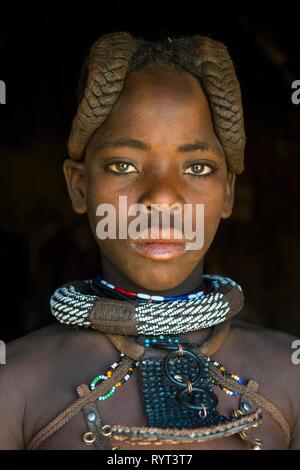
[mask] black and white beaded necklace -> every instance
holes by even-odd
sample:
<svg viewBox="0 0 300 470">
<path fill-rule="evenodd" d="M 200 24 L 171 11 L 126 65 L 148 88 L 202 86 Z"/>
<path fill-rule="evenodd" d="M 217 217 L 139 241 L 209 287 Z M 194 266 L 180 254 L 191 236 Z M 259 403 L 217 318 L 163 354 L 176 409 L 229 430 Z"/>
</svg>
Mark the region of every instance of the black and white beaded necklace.
<svg viewBox="0 0 300 470">
<path fill-rule="evenodd" d="M 93 279 L 66 284 L 55 291 L 50 300 L 51 312 L 59 322 L 70 325 L 75 325 L 83 327 L 93 327 L 92 321 L 95 311 L 99 312 L 99 302 L 103 305 L 106 299 L 116 299 L 132 306 L 131 320 L 137 335 L 177 334 L 211 327 L 224 322 L 240 311 L 243 305 L 243 295 L 241 287 L 230 278 L 216 275 L 203 275 L 201 284 L 198 289 L 189 294 L 193 294 L 201 291 L 201 295 L 188 299 L 173 300 L 166 302 L 143 299 L 133 299 L 114 290 L 108 289 L 97 281 Z"/>
</svg>

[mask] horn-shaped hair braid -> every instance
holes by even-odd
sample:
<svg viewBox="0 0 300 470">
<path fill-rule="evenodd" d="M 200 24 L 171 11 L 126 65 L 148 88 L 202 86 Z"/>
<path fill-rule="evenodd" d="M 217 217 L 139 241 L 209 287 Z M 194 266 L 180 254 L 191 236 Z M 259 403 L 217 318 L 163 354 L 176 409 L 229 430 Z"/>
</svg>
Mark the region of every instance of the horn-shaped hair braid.
<svg viewBox="0 0 300 470">
<path fill-rule="evenodd" d="M 199 35 L 154 41 L 148 41 L 139 38 L 135 38 L 126 32 L 116 32 L 101 36 L 92 46 L 86 65 L 86 77 L 79 106 L 73 122 L 68 144 L 69 156 L 77 161 L 83 158 L 85 149 L 92 135 L 101 125 L 109 114 L 114 104 L 117 100 L 123 88 L 125 78 L 130 71 L 146 68 L 165 67 L 179 71 L 185 70 L 198 78 L 206 94 L 211 109 L 215 131 L 224 150 L 229 170 L 234 173 L 239 174 L 243 171 L 245 139 L 243 115 L 240 87 L 232 61 L 225 46 L 221 43 L 210 38 Z"/>
</svg>

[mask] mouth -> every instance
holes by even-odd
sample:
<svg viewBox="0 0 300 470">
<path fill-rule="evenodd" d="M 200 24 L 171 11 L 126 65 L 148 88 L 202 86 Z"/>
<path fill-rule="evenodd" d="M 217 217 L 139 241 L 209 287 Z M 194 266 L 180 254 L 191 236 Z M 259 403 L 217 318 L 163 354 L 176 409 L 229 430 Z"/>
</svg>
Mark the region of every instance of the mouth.
<svg viewBox="0 0 300 470">
<path fill-rule="evenodd" d="M 170 260 L 175 259 L 182 255 L 185 251 L 185 242 L 181 241 L 167 240 L 159 240 L 159 239 L 152 242 L 151 240 L 143 241 L 138 241 L 131 243 L 132 248 L 134 249 L 136 253 L 145 258 L 156 260 Z"/>
</svg>

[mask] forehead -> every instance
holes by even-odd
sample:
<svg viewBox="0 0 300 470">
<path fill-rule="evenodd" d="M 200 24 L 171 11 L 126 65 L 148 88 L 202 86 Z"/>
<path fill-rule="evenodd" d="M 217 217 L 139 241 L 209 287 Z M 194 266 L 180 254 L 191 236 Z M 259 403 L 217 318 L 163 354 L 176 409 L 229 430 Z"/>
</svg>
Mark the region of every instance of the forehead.
<svg viewBox="0 0 300 470">
<path fill-rule="evenodd" d="M 167 67 L 158 67 L 156 68 L 147 68 L 142 70 L 130 72 L 125 79 L 124 86 L 121 96 L 124 100 L 136 96 L 153 97 L 153 93 L 157 93 L 161 97 L 163 96 L 167 97 L 188 98 L 204 95 L 198 78 L 195 76 L 184 70 L 180 71 L 166 68 Z"/>
<path fill-rule="evenodd" d="M 92 140 L 101 140 L 110 137 L 125 137 L 129 136 L 139 138 L 142 134 L 145 140 L 165 140 L 171 138 L 178 141 L 202 137 L 207 140 L 216 138 L 213 127 L 211 114 L 207 98 L 202 88 L 198 78 L 187 72 L 158 68 L 130 72 L 126 78 L 123 89 L 106 120 L 95 133 Z"/>
</svg>

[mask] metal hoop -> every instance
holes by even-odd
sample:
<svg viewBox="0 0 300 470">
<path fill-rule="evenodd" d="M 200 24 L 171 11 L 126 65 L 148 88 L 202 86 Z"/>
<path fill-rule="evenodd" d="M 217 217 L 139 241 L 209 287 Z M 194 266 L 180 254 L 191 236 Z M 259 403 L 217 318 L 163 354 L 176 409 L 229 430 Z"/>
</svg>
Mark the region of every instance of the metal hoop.
<svg viewBox="0 0 300 470">
<path fill-rule="evenodd" d="M 170 360 L 174 357 L 179 356 L 182 358 L 184 354 L 193 358 L 196 362 L 198 366 L 198 372 L 194 380 L 190 380 L 190 381 L 192 385 L 198 382 L 202 376 L 203 372 L 203 366 L 201 361 L 197 355 L 193 352 L 189 350 L 184 349 L 182 355 L 178 349 L 175 351 L 171 352 L 165 357 L 163 365 L 165 373 L 169 380 L 173 383 L 180 387 L 186 387 L 185 383 L 181 382 L 174 377 L 171 376 L 169 369 L 169 364 Z"/>
<path fill-rule="evenodd" d="M 101 433 L 103 436 L 108 437 L 112 435 L 111 428 L 111 426 L 109 425 L 104 425 L 102 428 Z"/>
<path fill-rule="evenodd" d="M 216 407 L 218 403 L 218 399 L 216 395 L 213 393 L 207 390 L 200 388 L 195 388 L 197 387 L 193 388 L 193 392 L 199 392 L 207 396 L 210 402 L 211 402 L 209 407 L 214 408 Z M 192 403 L 185 401 L 184 398 L 185 394 L 188 393 L 188 389 L 184 389 L 186 390 L 182 390 L 179 394 L 179 400 L 182 404 L 184 406 L 188 408 L 196 410 L 200 410 L 203 409 L 203 403 L 200 404 L 202 405 L 196 405 Z"/>
<path fill-rule="evenodd" d="M 90 445 L 94 444 L 95 440 L 96 442 L 96 437 L 94 433 L 92 432 L 86 432 L 83 436 L 82 438 L 85 443 L 85 444 Z"/>
</svg>

